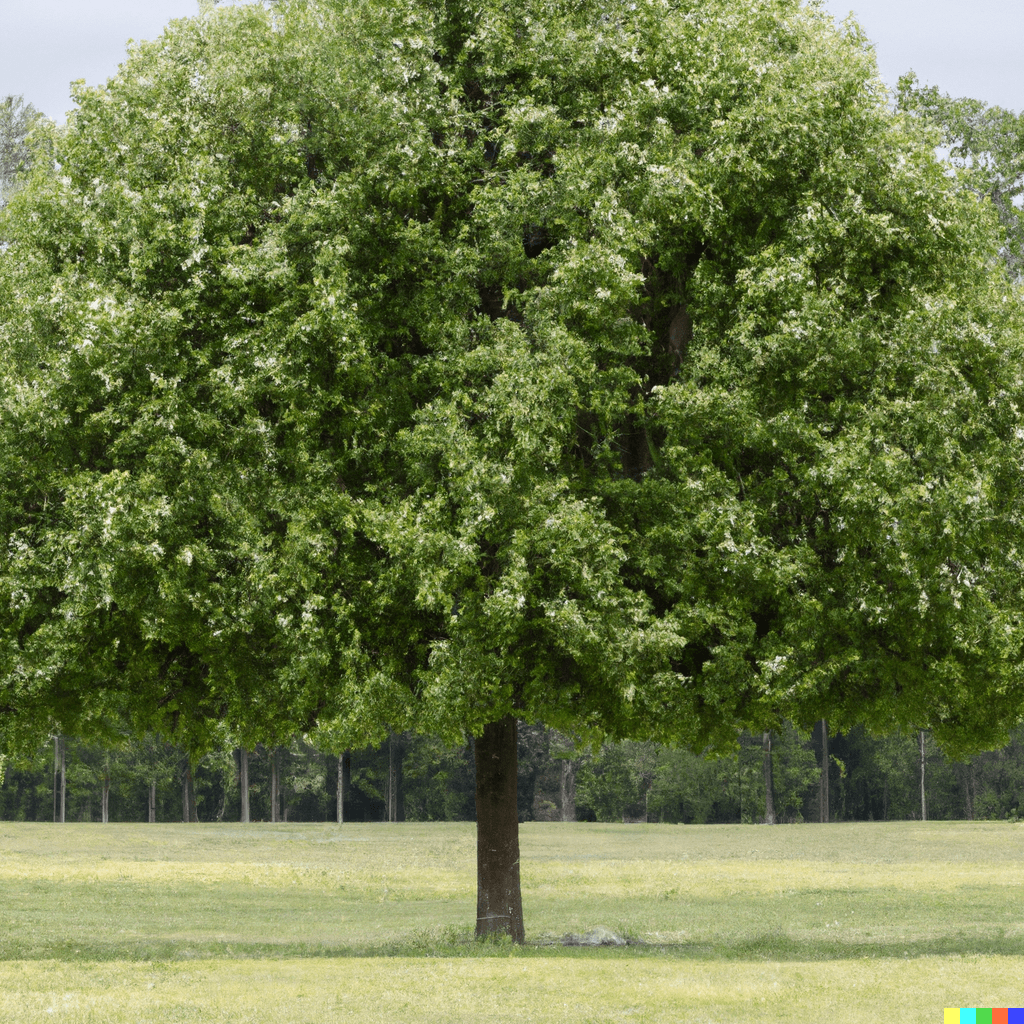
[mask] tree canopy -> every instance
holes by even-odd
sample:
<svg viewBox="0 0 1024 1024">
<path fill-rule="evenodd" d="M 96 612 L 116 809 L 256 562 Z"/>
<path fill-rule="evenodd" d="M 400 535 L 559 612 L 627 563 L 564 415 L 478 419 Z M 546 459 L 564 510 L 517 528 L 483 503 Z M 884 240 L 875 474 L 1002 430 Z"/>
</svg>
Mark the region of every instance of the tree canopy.
<svg viewBox="0 0 1024 1024">
<path fill-rule="evenodd" d="M 49 128 L 57 168 L 38 165 L 5 214 L 0 276 L 0 636 L 0 704 L 6 736 L 60 724 L 81 731 L 115 707 L 138 725 L 202 740 L 211 722 L 285 731 L 323 721 L 365 743 L 393 728 L 479 736 L 477 768 L 499 740 L 486 731 L 519 717 L 589 736 L 653 736 L 700 746 L 784 720 L 928 728 L 952 750 L 996 744 L 1021 714 L 1021 304 L 990 259 L 999 228 L 989 209 L 943 169 L 916 120 L 890 112 L 864 36 L 793 0 L 465 3 L 295 2 L 206 10 L 134 49 L 106 86 L 79 90 L 66 129 Z"/>
</svg>

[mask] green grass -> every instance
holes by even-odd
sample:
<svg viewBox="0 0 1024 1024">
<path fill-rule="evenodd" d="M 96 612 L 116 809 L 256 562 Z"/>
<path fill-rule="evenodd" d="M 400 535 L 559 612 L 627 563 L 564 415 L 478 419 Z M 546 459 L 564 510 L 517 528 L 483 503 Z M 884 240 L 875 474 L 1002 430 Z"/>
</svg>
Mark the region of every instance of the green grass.
<svg viewBox="0 0 1024 1024">
<path fill-rule="evenodd" d="M 55 825 L 0 823 L 0 1021 L 204 1022 L 437 1021 L 937 1021 L 944 1006 L 1024 1005 L 1024 825 L 947 822 L 784 826 L 649 826 L 530 824 L 521 827 L 527 946 L 473 942 L 475 841 L 470 824 L 332 825 Z M 560 938 L 603 924 L 633 940 L 624 948 L 565 947 Z"/>
</svg>

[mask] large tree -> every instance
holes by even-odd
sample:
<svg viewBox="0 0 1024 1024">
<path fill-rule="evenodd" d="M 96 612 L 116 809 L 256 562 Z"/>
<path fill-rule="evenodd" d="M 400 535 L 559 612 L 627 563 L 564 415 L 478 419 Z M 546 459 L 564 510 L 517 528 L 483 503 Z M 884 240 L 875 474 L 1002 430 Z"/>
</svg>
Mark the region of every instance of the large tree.
<svg viewBox="0 0 1024 1024">
<path fill-rule="evenodd" d="M 295 2 L 207 10 L 135 49 L 106 87 L 80 90 L 66 130 L 50 129 L 59 173 L 40 166 L 11 204 L 0 268 L 1 702 L 4 730 L 82 729 L 110 710 L 201 745 L 217 719 L 249 732 L 330 722 L 342 748 L 408 729 L 475 738 L 479 871 L 477 933 L 523 937 L 516 802 L 516 720 L 545 723 L 578 736 L 664 737 L 699 746 L 791 720 L 927 728 L 953 749 L 995 743 L 1020 713 L 1020 304 L 989 260 L 996 224 L 972 194 L 946 175 L 916 124 L 889 111 L 864 37 L 793 0 L 462 3 Z"/>
</svg>

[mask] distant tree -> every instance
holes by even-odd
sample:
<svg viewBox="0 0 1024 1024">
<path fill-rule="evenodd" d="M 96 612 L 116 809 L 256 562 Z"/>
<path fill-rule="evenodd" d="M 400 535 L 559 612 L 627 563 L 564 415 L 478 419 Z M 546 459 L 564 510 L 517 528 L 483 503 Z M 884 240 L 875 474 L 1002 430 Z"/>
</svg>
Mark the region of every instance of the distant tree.
<svg viewBox="0 0 1024 1024">
<path fill-rule="evenodd" d="M 990 200 L 998 215 L 1003 231 L 1001 253 L 1011 274 L 1019 279 L 1024 271 L 1024 115 L 972 98 L 954 98 L 940 92 L 936 86 L 922 87 L 912 71 L 899 80 L 897 94 L 900 109 L 919 117 L 938 128 L 942 146 L 948 149 L 950 160 L 965 172 L 966 179 L 977 192 Z"/>
<path fill-rule="evenodd" d="M 31 162 L 31 152 L 27 143 L 28 132 L 42 116 L 31 104 L 26 102 L 22 96 L 9 95 L 0 99 L 0 206 L 4 205 L 18 175 L 27 170 Z"/>
</svg>

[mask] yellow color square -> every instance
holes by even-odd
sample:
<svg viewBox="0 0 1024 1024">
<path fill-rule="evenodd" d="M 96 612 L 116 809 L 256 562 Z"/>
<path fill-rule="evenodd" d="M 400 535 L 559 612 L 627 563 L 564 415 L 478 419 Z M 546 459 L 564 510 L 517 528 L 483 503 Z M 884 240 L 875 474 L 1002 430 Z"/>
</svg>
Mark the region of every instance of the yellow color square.
<svg viewBox="0 0 1024 1024">
<path fill-rule="evenodd" d="M 959 1024 L 960 1020 L 960 1008 L 944 1008 L 944 1013 L 943 1024 Z"/>
</svg>

